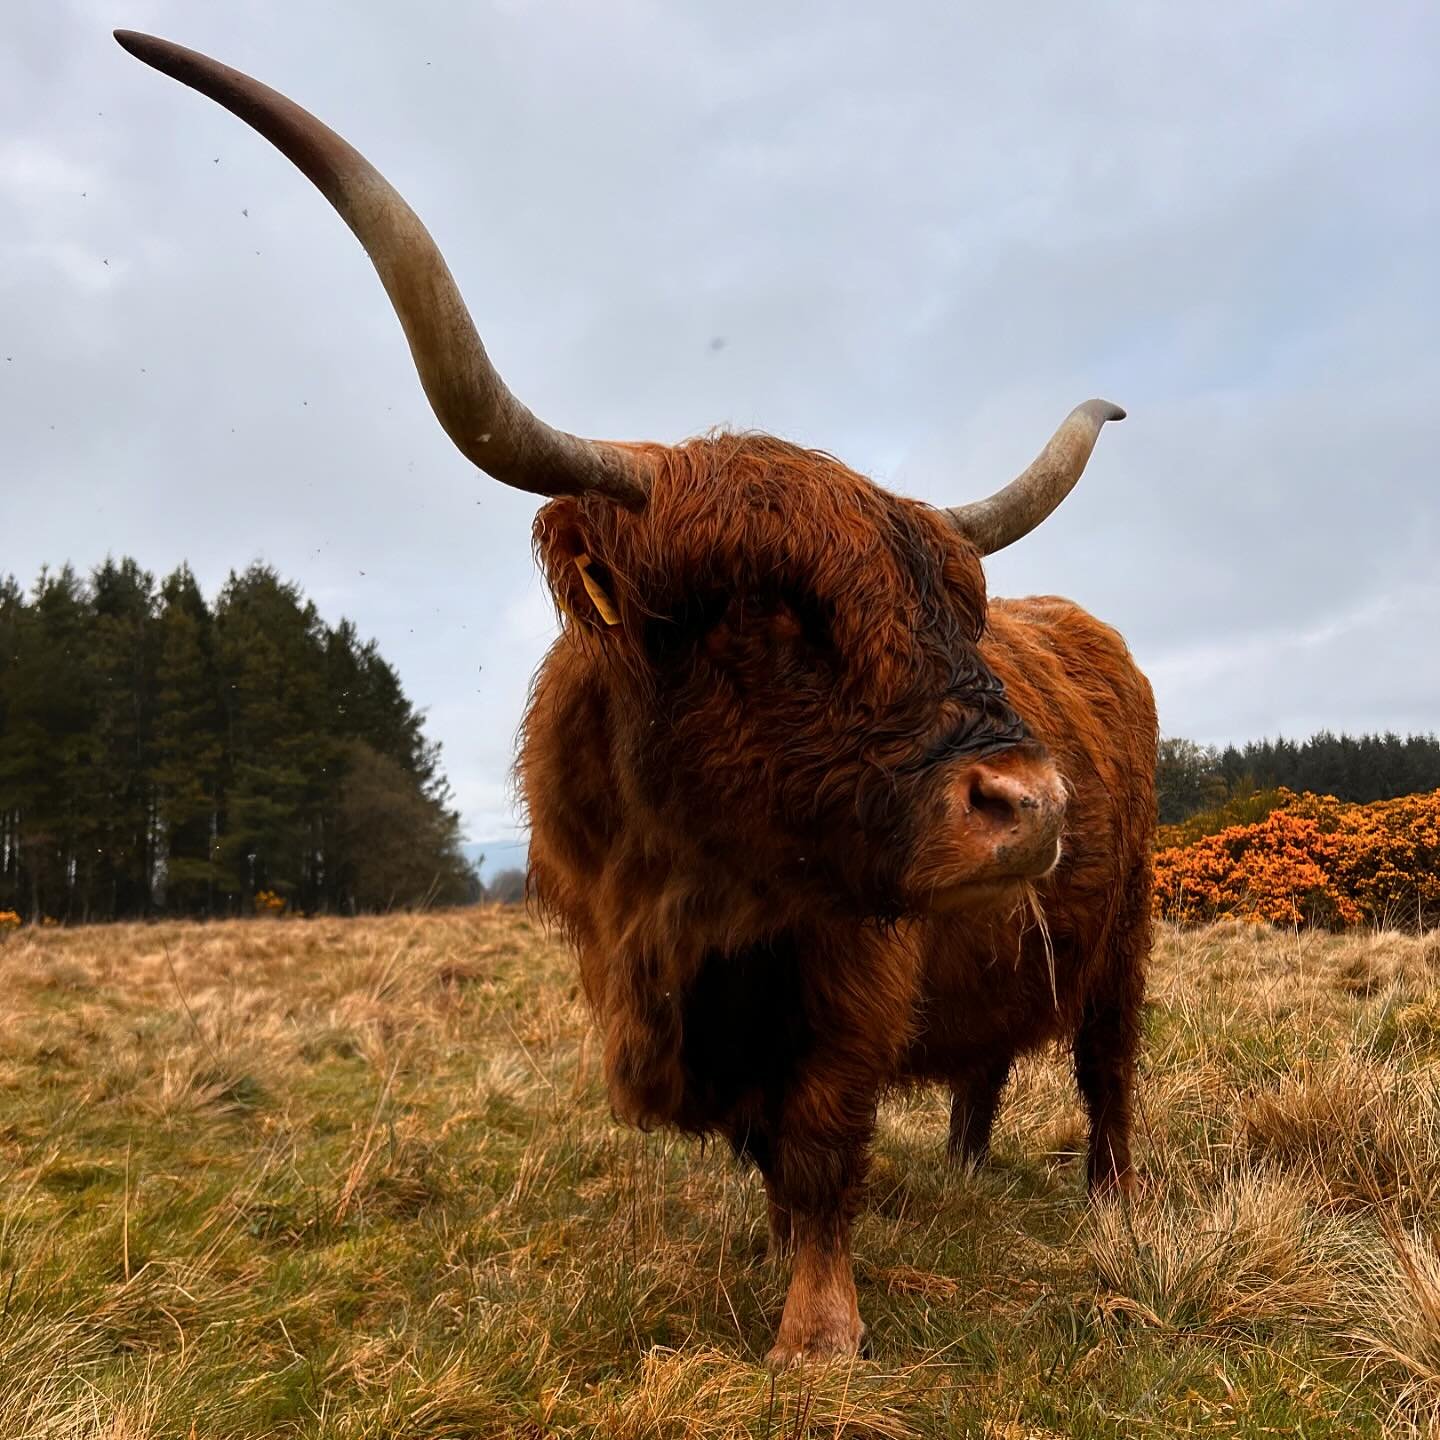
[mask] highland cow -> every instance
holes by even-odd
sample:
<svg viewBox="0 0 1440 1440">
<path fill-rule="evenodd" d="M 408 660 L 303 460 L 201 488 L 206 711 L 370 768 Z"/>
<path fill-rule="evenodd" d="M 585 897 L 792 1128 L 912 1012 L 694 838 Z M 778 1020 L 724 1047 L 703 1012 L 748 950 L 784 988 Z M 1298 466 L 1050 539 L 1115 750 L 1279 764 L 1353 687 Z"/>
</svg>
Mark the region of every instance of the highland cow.
<svg viewBox="0 0 1440 1440">
<path fill-rule="evenodd" d="M 771 1364 L 857 1352 L 862 1337 L 849 1247 L 880 1096 L 900 1083 L 936 1081 L 953 1091 L 949 1149 L 958 1160 L 981 1160 L 1014 1058 L 1056 1040 L 1069 1043 L 1090 1126 L 1087 1178 L 1094 1193 L 1131 1183 L 1130 1109 L 1149 928 L 1156 720 L 1150 690 L 1118 634 L 1063 598 L 988 601 L 981 559 L 1040 524 L 1077 481 L 1103 424 L 1123 413 L 1098 400 L 1078 407 L 1020 478 L 985 500 L 946 511 L 888 493 L 830 456 L 758 435 L 717 435 L 674 446 L 587 441 L 546 426 L 512 396 L 493 369 L 437 247 L 402 199 L 350 146 L 288 100 L 238 72 L 163 41 L 123 32 L 116 37 L 136 56 L 216 99 L 266 136 L 319 186 L 365 246 L 390 294 L 436 416 L 462 452 L 497 480 L 550 498 L 535 520 L 535 548 L 562 616 L 559 637 L 540 667 L 524 723 L 518 770 L 532 825 L 531 876 L 536 902 L 570 936 L 604 1047 L 604 1071 L 615 1112 L 632 1123 L 722 1136 L 764 1176 L 773 1240 L 794 1262 Z"/>
</svg>

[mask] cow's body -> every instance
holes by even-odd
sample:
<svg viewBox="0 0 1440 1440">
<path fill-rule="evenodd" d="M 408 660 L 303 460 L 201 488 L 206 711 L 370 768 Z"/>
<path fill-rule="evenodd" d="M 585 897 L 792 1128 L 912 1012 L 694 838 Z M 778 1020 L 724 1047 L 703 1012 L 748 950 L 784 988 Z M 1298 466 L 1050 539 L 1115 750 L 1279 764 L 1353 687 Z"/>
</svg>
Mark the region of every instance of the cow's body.
<svg viewBox="0 0 1440 1440">
<path fill-rule="evenodd" d="M 1150 924 L 1150 865 L 1156 720 L 1150 688 L 1117 633 L 1062 598 L 992 602 L 979 651 L 1032 735 L 1046 746 L 1070 793 L 1061 862 L 1032 888 L 984 894 L 956 912 L 875 917 L 809 889 L 805 855 L 754 862 L 750 833 L 737 814 L 731 848 L 722 845 L 725 761 L 715 761 L 716 800 L 703 816 L 693 808 L 709 784 L 703 752 L 675 751 L 648 738 L 670 719 L 665 702 L 614 657 L 622 638 L 571 619 L 539 671 L 518 767 L 532 823 L 531 874 L 539 900 L 576 943 L 586 993 L 605 1039 L 606 1073 L 616 1111 L 634 1123 L 721 1134 L 764 1171 L 779 1241 L 799 1215 L 842 1241 L 859 1198 L 877 1098 L 892 1085 L 933 1080 L 953 1088 L 952 1154 L 980 1159 L 1013 1057 L 1059 1039 L 1073 1044 L 1078 1084 L 1092 1119 L 1090 1182 L 1099 1189 L 1129 1181 L 1129 1107 Z M 787 1305 L 777 1359 L 852 1347 L 860 1335 L 846 1261 L 819 1268 L 811 1304 Z M 543 511 L 540 550 L 568 612 L 584 608 L 546 553 Z M 757 832 L 752 847 L 761 852 L 773 839 Z"/>
</svg>

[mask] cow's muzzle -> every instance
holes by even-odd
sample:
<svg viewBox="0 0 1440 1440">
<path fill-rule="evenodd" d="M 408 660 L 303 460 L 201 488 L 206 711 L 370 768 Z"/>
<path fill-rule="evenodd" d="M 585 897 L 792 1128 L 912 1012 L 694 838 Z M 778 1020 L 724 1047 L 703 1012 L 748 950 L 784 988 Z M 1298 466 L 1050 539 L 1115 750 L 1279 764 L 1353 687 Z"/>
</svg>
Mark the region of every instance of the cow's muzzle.
<svg viewBox="0 0 1440 1440">
<path fill-rule="evenodd" d="M 921 840 L 911 889 L 924 908 L 943 911 L 962 907 L 979 893 L 1045 877 L 1059 861 L 1068 794 L 1060 774 L 1042 746 L 1029 742 L 983 759 L 952 764 L 944 778 L 939 825 Z"/>
</svg>

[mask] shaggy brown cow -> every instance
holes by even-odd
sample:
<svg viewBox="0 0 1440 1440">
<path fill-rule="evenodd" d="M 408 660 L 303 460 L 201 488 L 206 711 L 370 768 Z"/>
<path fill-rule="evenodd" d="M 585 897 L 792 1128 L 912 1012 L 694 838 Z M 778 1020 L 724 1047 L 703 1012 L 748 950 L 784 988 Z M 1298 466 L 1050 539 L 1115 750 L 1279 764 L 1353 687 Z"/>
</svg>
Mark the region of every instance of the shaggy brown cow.
<svg viewBox="0 0 1440 1440">
<path fill-rule="evenodd" d="M 947 512 L 889 494 L 827 455 L 755 435 L 720 435 L 672 447 L 588 442 L 544 426 L 510 395 L 492 369 L 438 250 L 403 201 L 355 151 L 288 100 L 217 63 L 149 37 L 120 34 L 126 49 L 223 103 L 266 135 L 325 192 L 370 253 L 402 321 L 430 401 L 456 445 L 495 478 L 552 498 L 536 517 L 535 545 L 565 622 L 535 681 L 518 767 L 532 822 L 532 879 L 540 905 L 570 934 L 604 1043 L 606 1076 L 616 1112 L 636 1124 L 721 1134 L 764 1175 L 774 1238 L 795 1260 L 772 1363 L 855 1352 L 862 1335 L 848 1246 L 880 1095 L 897 1082 L 935 1080 L 952 1088 L 951 1153 L 981 1159 L 1013 1058 L 1056 1039 L 1069 1042 L 1090 1120 L 1089 1185 L 1100 1191 L 1130 1182 L 1130 1103 L 1149 924 L 1155 718 L 1150 690 L 1117 634 L 1061 598 L 988 603 L 980 559 L 1038 524 L 1073 486 L 1112 407 L 1093 401 L 1074 411 L 1029 471 L 989 500 Z"/>
</svg>

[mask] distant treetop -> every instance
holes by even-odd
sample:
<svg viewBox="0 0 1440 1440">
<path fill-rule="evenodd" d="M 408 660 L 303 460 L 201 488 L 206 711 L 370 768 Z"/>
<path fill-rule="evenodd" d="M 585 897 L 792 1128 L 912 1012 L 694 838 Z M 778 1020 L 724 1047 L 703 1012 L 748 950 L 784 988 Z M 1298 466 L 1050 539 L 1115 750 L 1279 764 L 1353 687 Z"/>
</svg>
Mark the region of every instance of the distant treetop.
<svg viewBox="0 0 1440 1440">
<path fill-rule="evenodd" d="M 1434 734 L 1364 734 L 1357 736 L 1321 731 L 1301 743 L 1281 737 L 1218 749 L 1181 738 L 1162 739 L 1157 760 L 1157 798 L 1161 824 L 1176 824 L 1197 813 L 1214 809 L 1234 798 L 1280 787 L 1362 804 L 1440 788 L 1440 739 Z"/>
</svg>

